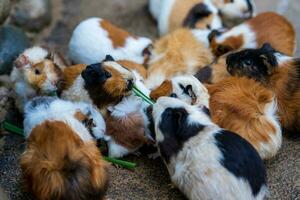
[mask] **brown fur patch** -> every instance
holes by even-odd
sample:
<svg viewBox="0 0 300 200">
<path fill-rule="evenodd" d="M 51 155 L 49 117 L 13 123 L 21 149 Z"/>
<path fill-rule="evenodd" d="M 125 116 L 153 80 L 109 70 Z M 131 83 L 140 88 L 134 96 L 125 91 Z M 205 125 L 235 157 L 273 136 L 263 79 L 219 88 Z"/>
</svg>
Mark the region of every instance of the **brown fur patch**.
<svg viewBox="0 0 300 200">
<path fill-rule="evenodd" d="M 41 88 L 45 81 L 46 81 L 47 77 L 45 72 L 44 71 L 45 67 L 45 63 L 43 61 L 32 66 L 31 70 L 28 73 L 27 77 L 30 84 L 37 89 Z M 38 70 L 39 72 L 39 74 L 36 74 L 35 71 Z"/>
<path fill-rule="evenodd" d="M 213 56 L 210 50 L 202 43 L 198 42 L 190 30 L 186 29 L 180 29 L 158 40 L 154 45 L 154 54 L 163 55 L 160 59 L 154 62 L 150 62 L 148 73 L 148 79 L 153 78 L 157 76 L 165 76 L 165 79 L 170 79 L 176 75 L 190 74 L 193 75 L 200 69 L 210 64 L 213 60 Z"/>
<path fill-rule="evenodd" d="M 290 56 L 294 55 L 296 47 L 296 34 L 293 25 L 284 17 L 280 15 L 273 12 L 266 12 L 260 14 L 246 22 L 255 31 L 258 45 L 260 48 L 265 42 L 270 43 L 273 48 L 285 54 Z"/>
<path fill-rule="evenodd" d="M 245 78 L 230 77 L 213 85 L 207 85 L 210 96 L 210 108 L 212 120 L 221 127 L 237 133 L 248 141 L 258 150 L 262 142 L 263 143 L 270 143 L 272 142 L 270 134 L 275 134 L 275 127 L 264 114 L 266 105 L 272 101 L 273 95 L 272 91 L 267 89 L 253 80 Z"/>
<path fill-rule="evenodd" d="M 147 139 L 145 135 L 145 126 L 143 116 L 139 113 L 129 113 L 126 117 L 122 118 L 116 118 L 112 116 L 109 113 L 105 120 L 106 122 L 106 126 L 107 130 L 106 134 L 111 136 L 116 142 L 117 143 L 124 147 L 129 149 L 134 150 L 147 143 Z"/>
<path fill-rule="evenodd" d="M 159 87 L 151 91 L 150 96 L 150 98 L 154 100 L 155 102 L 159 97 L 166 96 L 170 96 L 173 90 L 173 88 L 172 84 L 170 80 L 165 80 Z"/>
<path fill-rule="evenodd" d="M 67 67 L 63 70 L 63 78 L 61 86 L 61 89 L 64 90 L 69 89 L 73 84 L 76 79 L 86 67 L 86 65 L 84 64 L 77 64 L 79 65 L 75 65 Z"/>
<path fill-rule="evenodd" d="M 80 138 L 69 126 L 62 122 L 58 121 L 46 121 L 33 129 L 29 138 L 27 148 L 21 158 L 20 162 L 24 180 L 27 190 L 33 193 L 36 198 L 45 200 L 56 199 L 67 199 L 71 200 L 84 199 L 102 199 L 106 190 L 108 181 L 107 170 L 107 164 L 102 158 L 100 153 L 93 141 L 84 143 Z"/>
<path fill-rule="evenodd" d="M 118 63 L 122 66 L 130 70 L 135 70 L 145 79 L 147 75 L 147 71 L 145 67 L 142 65 L 129 60 L 120 60 L 116 62 Z"/>
<path fill-rule="evenodd" d="M 100 23 L 101 28 L 105 29 L 108 33 L 108 36 L 111 40 L 114 48 L 122 47 L 125 45 L 126 41 L 127 38 L 131 36 L 128 32 L 116 26 L 105 20 L 101 20 Z M 134 37 L 133 35 L 132 37 Z"/>
<path fill-rule="evenodd" d="M 217 43 L 215 39 L 212 40 L 210 44 L 212 50 L 214 54 L 214 55 L 218 57 L 223 55 L 231 51 L 239 49 L 243 46 L 244 42 L 243 35 L 238 35 L 240 36 L 233 36 L 229 37 L 222 43 Z"/>
<path fill-rule="evenodd" d="M 88 117 L 80 111 L 77 111 L 74 115 L 75 118 L 80 121 L 83 121 Z"/>
</svg>

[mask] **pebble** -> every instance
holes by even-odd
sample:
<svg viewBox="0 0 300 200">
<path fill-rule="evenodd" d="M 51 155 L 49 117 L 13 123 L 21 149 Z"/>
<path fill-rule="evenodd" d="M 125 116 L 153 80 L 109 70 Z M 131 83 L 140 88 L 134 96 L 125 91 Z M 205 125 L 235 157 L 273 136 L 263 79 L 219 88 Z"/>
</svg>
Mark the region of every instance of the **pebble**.
<svg viewBox="0 0 300 200">
<path fill-rule="evenodd" d="M 37 32 L 42 30 L 45 27 L 50 24 L 52 16 L 51 11 L 51 1 L 49 0 L 20 0 L 16 5 L 14 11 L 12 15 L 12 22 L 16 25 L 20 26 L 26 30 L 31 31 Z"/>
<path fill-rule="evenodd" d="M 28 48 L 30 44 L 28 39 L 24 32 L 20 29 L 16 27 L 12 26 L 2 26 L 4 27 L 0 27 L 0 75 L 5 74 L 9 74 L 12 68 L 13 62 L 17 56 L 21 53 L 27 48 Z"/>
<path fill-rule="evenodd" d="M 0 24 L 2 24 L 5 20 L 6 19 L 10 12 L 11 6 L 10 0 L 0 0 Z"/>
</svg>

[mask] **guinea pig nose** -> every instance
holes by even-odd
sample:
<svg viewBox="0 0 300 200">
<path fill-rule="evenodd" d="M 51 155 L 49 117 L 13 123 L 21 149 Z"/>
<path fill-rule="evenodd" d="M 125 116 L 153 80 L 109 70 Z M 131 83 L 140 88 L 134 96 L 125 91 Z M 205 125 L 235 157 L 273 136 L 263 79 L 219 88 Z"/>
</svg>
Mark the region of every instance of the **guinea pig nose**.
<svg viewBox="0 0 300 200">
<path fill-rule="evenodd" d="M 130 90 L 133 88 L 133 79 L 129 79 L 128 81 L 127 79 L 127 89 Z"/>
</svg>

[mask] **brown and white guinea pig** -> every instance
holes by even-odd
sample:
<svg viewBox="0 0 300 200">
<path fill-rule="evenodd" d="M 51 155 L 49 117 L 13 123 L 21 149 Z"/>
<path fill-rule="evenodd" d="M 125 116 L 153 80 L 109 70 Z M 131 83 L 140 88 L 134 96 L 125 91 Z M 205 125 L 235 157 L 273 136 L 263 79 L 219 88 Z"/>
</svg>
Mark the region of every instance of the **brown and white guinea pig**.
<svg viewBox="0 0 300 200">
<path fill-rule="evenodd" d="M 237 52 L 228 56 L 227 61 L 227 68 L 230 73 L 235 76 L 245 76 L 255 80 L 263 84 L 267 88 L 274 92 L 278 107 L 278 113 L 282 127 L 289 133 L 299 133 L 300 129 L 300 59 L 287 56 L 273 49 L 269 44 L 265 44 L 261 49 L 248 49 Z"/>
<path fill-rule="evenodd" d="M 74 103 L 62 100 L 52 97 L 36 97 L 25 106 L 25 112 L 24 129 L 27 140 L 27 146 L 25 151 L 21 157 L 20 163 L 26 190 L 34 195 L 38 199 L 55 199 L 60 200 L 64 199 L 75 200 L 90 200 L 92 199 L 97 200 L 102 199 L 105 194 L 108 183 L 108 165 L 103 159 L 100 152 L 95 143 L 94 139 L 103 137 L 105 130 L 105 124 L 101 115 L 91 105 L 83 103 Z"/>
<path fill-rule="evenodd" d="M 46 49 L 38 46 L 27 49 L 17 57 L 14 63 L 10 78 L 13 84 L 14 91 L 16 92 L 16 104 L 19 110 L 23 111 L 25 103 L 34 97 L 41 95 L 49 95 L 56 92 L 58 88 L 58 85 L 61 79 L 62 74 L 61 70 L 65 67 L 64 62 L 57 54 L 53 53 Z"/>
<path fill-rule="evenodd" d="M 226 26 L 234 24 L 238 24 L 245 20 L 250 18 L 254 16 L 255 14 L 255 5 L 253 1 L 254 0 L 211 0 L 214 5 L 216 6 L 219 11 L 220 16 L 221 15 L 223 23 L 225 23 Z"/>
<path fill-rule="evenodd" d="M 191 106 L 177 99 L 168 97 L 160 97 L 153 107 L 153 115 L 155 126 L 155 135 L 157 147 L 160 154 L 168 169 L 172 182 L 191 200 L 206 200 L 213 199 L 224 200 L 233 199 L 262 200 L 268 193 L 266 178 L 266 173 L 263 162 L 254 148 L 244 139 L 237 134 L 221 128 L 212 121 L 205 106 Z"/>
<path fill-rule="evenodd" d="M 135 36 L 120 28 L 103 19 L 99 18 L 90 18 L 83 21 L 77 26 L 73 32 L 71 39 L 69 43 L 69 55 L 72 61 L 76 64 L 90 64 L 97 63 L 103 60 L 108 53 L 117 60 L 130 60 L 138 63 L 143 64 L 146 57 L 147 57 L 148 47 L 151 46 L 152 41 L 148 38 Z"/>
<path fill-rule="evenodd" d="M 296 45 L 296 36 L 294 28 L 292 24 L 284 17 L 278 14 L 271 12 L 264 12 L 238 26 L 232 28 L 227 31 L 221 31 L 216 30 L 212 31 L 209 37 L 210 39 L 210 45 L 213 52 L 216 56 L 220 56 L 230 51 L 235 50 L 246 48 L 257 48 L 261 47 L 265 43 L 269 43 L 277 50 L 287 55 L 291 56 L 295 53 Z"/>
<path fill-rule="evenodd" d="M 209 108 L 209 96 L 208 92 L 206 88 L 198 79 L 191 75 L 185 75 L 181 76 L 177 76 L 169 80 L 165 80 L 160 86 L 150 92 L 150 98 L 156 101 L 159 97 L 166 96 L 177 98 L 191 105 L 204 105 Z"/>
<path fill-rule="evenodd" d="M 160 3 L 160 12 L 158 20 L 158 27 L 160 36 L 164 35 L 182 27 L 202 29 L 203 30 L 218 29 L 223 27 L 221 19 L 218 14 L 218 9 L 212 4 L 211 0 L 163 0 Z"/>
<path fill-rule="evenodd" d="M 145 82 L 146 86 L 151 90 L 159 86 L 164 80 L 169 79 L 175 76 L 182 75 L 193 75 L 200 69 L 205 66 L 209 64 L 213 61 L 213 56 L 210 50 L 201 39 L 197 37 L 197 34 L 191 30 L 182 28 L 171 33 L 167 35 L 155 42 L 151 54 L 148 65 L 148 74 L 147 78 Z"/>
<path fill-rule="evenodd" d="M 163 96 L 169 96 L 177 98 L 191 105 L 204 105 L 210 108 L 212 121 L 221 127 L 237 133 L 254 146 L 263 159 L 268 159 L 276 155 L 281 146 L 282 140 L 282 136 L 280 124 L 277 118 L 277 111 L 276 102 L 271 91 L 265 88 L 261 85 L 252 80 L 244 78 L 239 78 L 231 77 L 212 85 L 206 85 L 207 89 L 195 78 L 192 76 L 182 76 L 171 79 L 171 81 L 166 81 L 159 87 L 151 92 L 150 96 L 155 100 Z"/>
</svg>

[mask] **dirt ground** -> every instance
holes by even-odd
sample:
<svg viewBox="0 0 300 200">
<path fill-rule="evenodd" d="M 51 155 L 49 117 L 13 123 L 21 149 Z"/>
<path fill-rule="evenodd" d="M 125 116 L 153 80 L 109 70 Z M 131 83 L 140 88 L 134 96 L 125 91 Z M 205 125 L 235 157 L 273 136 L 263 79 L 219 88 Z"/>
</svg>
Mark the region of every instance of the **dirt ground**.
<svg viewBox="0 0 300 200">
<path fill-rule="evenodd" d="M 43 31 L 36 39 L 36 43 L 41 44 L 46 44 L 51 47 L 55 48 L 65 55 L 67 54 L 67 45 L 73 29 L 83 19 L 94 16 L 98 16 L 109 20 L 135 34 L 140 35 L 147 36 L 154 39 L 157 37 L 155 24 L 149 15 L 146 6 L 148 0 L 53 0 L 53 8 L 54 18 L 50 27 Z M 171 187 L 169 177 L 166 169 L 160 159 L 152 160 L 143 155 L 137 156 L 132 155 L 123 159 L 137 163 L 137 168 L 131 171 L 112 166 L 110 169 L 110 185 L 106 198 L 123 200 L 126 199 L 185 199 L 178 190 Z M 283 146 L 276 157 L 266 162 L 270 192 L 270 199 L 281 200 L 293 200 L 300 199 L 300 143 L 299 139 L 284 138 Z M 6 133 L 4 137 L 0 138 L 0 200 L 6 200 L 2 193 L 2 187 L 9 199 L 16 200 L 24 200 L 31 199 L 29 195 L 21 192 L 20 171 L 18 163 L 19 156 L 23 152 L 25 144 L 24 139 L 19 136 Z M 280 10 L 294 23 L 296 29 L 300 31 L 300 0 L 290 0 L 288 7 L 278 6 L 281 1 L 277 0 L 256 0 L 258 11 L 271 10 L 275 11 Z M 299 49 L 297 55 L 300 55 Z"/>
</svg>

